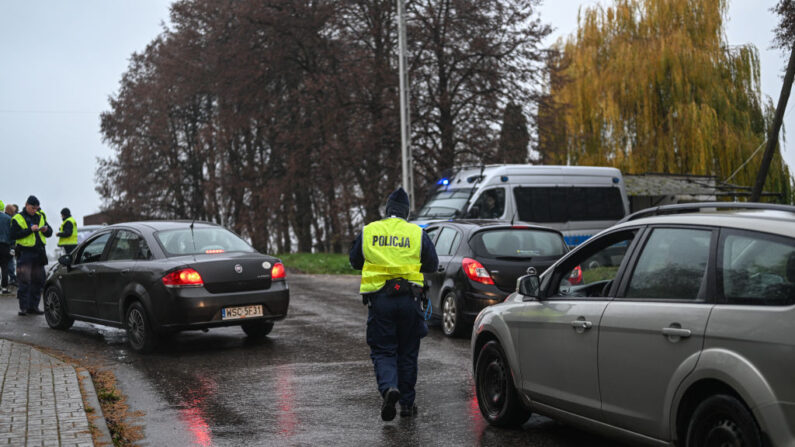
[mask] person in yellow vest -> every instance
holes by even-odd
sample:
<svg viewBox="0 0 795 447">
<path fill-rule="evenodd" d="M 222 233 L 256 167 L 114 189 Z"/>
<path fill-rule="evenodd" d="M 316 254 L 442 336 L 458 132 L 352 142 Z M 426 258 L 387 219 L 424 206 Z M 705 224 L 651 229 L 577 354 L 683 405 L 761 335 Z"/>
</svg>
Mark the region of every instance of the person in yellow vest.
<svg viewBox="0 0 795 447">
<path fill-rule="evenodd" d="M 70 254 L 78 244 L 77 227 L 77 222 L 71 215 L 69 208 L 63 208 L 61 211 L 62 223 L 56 236 L 59 237 L 58 246 L 63 248 L 66 254 Z"/>
<path fill-rule="evenodd" d="M 366 225 L 353 244 L 349 254 L 350 263 L 353 268 L 362 271 L 360 290 L 364 303 L 368 305 L 366 337 L 375 371 L 378 388 L 382 398 L 381 417 L 384 421 L 392 421 L 396 414 L 395 406 L 399 400 L 401 417 L 410 417 L 417 414 L 417 407 L 414 402 L 418 366 L 417 362 L 421 338 L 427 335 L 428 330 L 425 322 L 417 289 L 423 286 L 423 272 L 431 273 L 437 270 L 438 258 L 432 241 L 419 226 L 406 221 L 409 211 L 409 197 L 401 187 L 389 195 L 386 206 L 386 218 Z"/>
<path fill-rule="evenodd" d="M 39 200 L 31 194 L 27 199 L 24 209 L 19 213 L 13 216 L 11 223 L 10 238 L 16 242 L 16 250 L 19 250 L 16 269 L 18 283 L 19 315 L 23 316 L 29 313 L 38 314 L 44 314 L 38 307 L 45 278 L 44 266 L 48 263 L 45 247 L 46 238 L 52 236 L 52 231 L 39 207 Z"/>
</svg>

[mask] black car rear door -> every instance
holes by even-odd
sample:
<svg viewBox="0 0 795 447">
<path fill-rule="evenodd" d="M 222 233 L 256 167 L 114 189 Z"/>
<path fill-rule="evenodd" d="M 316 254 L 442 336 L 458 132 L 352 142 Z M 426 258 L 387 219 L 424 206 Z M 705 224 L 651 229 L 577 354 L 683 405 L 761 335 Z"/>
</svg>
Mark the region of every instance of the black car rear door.
<svg viewBox="0 0 795 447">
<path fill-rule="evenodd" d="M 109 247 L 106 258 L 103 262 L 98 263 L 96 267 L 97 287 L 96 297 L 99 317 L 106 321 L 120 322 L 122 317 L 119 310 L 119 301 L 124 290 L 134 279 L 134 273 L 137 262 L 148 250 L 141 236 L 130 230 L 118 230 Z"/>
<path fill-rule="evenodd" d="M 437 272 L 425 275 L 429 282 L 429 289 L 428 293 L 431 299 L 435 314 L 436 310 L 441 308 L 442 288 L 446 277 L 456 272 L 452 270 L 451 262 L 454 254 L 461 240 L 461 233 L 456 228 L 444 226 L 436 240 L 435 245 L 439 262 Z"/>
<path fill-rule="evenodd" d="M 71 266 L 62 275 L 59 279 L 63 290 L 69 314 L 91 317 L 97 317 L 96 291 L 97 281 L 97 266 L 101 263 L 113 231 L 107 231 L 93 236 L 87 243 L 80 248 L 74 256 L 74 260 Z"/>
</svg>

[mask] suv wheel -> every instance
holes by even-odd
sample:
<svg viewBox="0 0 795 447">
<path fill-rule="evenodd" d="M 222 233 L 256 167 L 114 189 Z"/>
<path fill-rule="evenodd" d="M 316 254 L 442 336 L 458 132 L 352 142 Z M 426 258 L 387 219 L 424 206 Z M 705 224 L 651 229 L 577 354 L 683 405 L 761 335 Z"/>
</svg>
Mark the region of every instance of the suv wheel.
<svg viewBox="0 0 795 447">
<path fill-rule="evenodd" d="M 65 330 L 73 326 L 74 320 L 67 315 L 63 296 L 56 287 L 51 287 L 46 290 L 44 298 L 44 305 L 45 319 L 50 327 L 56 329 Z"/>
<path fill-rule="evenodd" d="M 242 323 L 241 327 L 248 337 L 254 339 L 259 339 L 263 338 L 268 335 L 271 331 L 274 325 L 273 321 L 254 321 Z"/>
<path fill-rule="evenodd" d="M 479 408 L 483 416 L 490 424 L 501 427 L 518 426 L 524 423 L 530 417 L 531 413 L 523 404 L 513 384 L 509 366 L 503 350 L 498 342 L 490 341 L 482 347 L 478 356 L 475 371 L 476 392 Z"/>
<path fill-rule="evenodd" d="M 687 430 L 686 447 L 712 447 L 731 446 L 758 447 L 762 445 L 759 430 L 752 415 L 745 405 L 733 396 L 720 394 L 710 397 L 699 404 L 692 416 Z"/>
<path fill-rule="evenodd" d="M 149 353 L 155 348 L 157 336 L 150 324 L 145 308 L 137 301 L 131 304 L 128 308 L 125 321 L 128 341 L 132 349 L 140 353 Z"/>
<path fill-rule="evenodd" d="M 459 337 L 463 335 L 464 329 L 462 320 L 460 307 L 454 291 L 449 291 L 444 296 L 442 303 L 442 318 L 441 322 L 443 331 L 446 336 L 453 337 Z"/>
</svg>

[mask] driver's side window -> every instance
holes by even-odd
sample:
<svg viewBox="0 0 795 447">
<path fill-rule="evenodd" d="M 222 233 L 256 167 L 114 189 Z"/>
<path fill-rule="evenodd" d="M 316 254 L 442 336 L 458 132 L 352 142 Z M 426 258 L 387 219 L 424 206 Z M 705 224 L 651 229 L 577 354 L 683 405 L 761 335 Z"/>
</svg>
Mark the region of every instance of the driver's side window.
<svg viewBox="0 0 795 447">
<path fill-rule="evenodd" d="M 612 233 L 603 236 L 598 240 L 592 242 L 567 260 L 561 267 L 562 275 L 556 277 L 557 283 L 551 296 L 564 297 L 569 296 L 588 297 L 607 296 L 631 243 L 637 234 L 637 229 Z"/>
<path fill-rule="evenodd" d="M 80 264 L 95 262 L 99 261 L 112 234 L 112 232 L 108 231 L 92 240 L 83 248 L 78 257 L 77 263 Z"/>
</svg>

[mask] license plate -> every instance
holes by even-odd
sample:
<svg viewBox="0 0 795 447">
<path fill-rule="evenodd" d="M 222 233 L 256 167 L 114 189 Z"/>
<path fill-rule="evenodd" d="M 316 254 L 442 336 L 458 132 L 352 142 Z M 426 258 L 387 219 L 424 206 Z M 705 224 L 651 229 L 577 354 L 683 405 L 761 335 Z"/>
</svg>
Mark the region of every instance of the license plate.
<svg viewBox="0 0 795 447">
<path fill-rule="evenodd" d="M 244 306 L 223 308 L 221 311 L 222 320 L 239 319 L 254 317 L 259 317 L 263 316 L 263 305 L 251 305 L 249 306 Z"/>
</svg>

